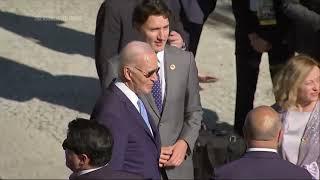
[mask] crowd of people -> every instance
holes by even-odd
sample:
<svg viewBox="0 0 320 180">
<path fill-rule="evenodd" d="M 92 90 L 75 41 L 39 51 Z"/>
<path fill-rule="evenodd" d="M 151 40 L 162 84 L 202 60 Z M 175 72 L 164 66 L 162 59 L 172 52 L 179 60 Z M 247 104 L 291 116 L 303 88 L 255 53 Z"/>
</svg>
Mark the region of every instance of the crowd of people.
<svg viewBox="0 0 320 180">
<path fill-rule="evenodd" d="M 203 24 L 215 6 L 216 1 L 194 0 L 138 0 L 134 1 L 118 0 L 106 0 L 100 7 L 97 18 L 95 41 L 95 57 L 97 70 L 101 85 L 101 94 L 92 112 L 90 120 L 76 119 L 69 123 L 67 137 L 63 143 L 66 156 L 66 164 L 73 172 L 69 179 L 194 179 L 192 155 L 201 125 L 203 112 L 200 101 L 199 83 L 217 78 L 200 74 L 194 58 Z M 306 12 L 310 10 L 313 17 L 307 21 L 314 30 L 319 27 L 312 22 L 317 20 L 318 10 L 305 7 L 310 4 L 293 0 L 271 1 L 233 0 L 232 5 L 236 23 L 235 29 L 237 86 L 235 121 L 234 131 L 246 140 L 247 152 L 239 159 L 212 170 L 212 179 L 320 179 L 320 153 L 320 72 L 319 57 L 297 48 L 289 40 L 293 39 L 289 30 L 295 24 L 302 22 L 292 10 L 297 5 Z M 262 53 L 268 53 L 276 103 L 271 106 L 261 106 L 253 108 L 254 95 Z M 307 55 L 295 55 L 296 51 Z M 313 33 L 319 34 L 319 29 Z"/>
</svg>

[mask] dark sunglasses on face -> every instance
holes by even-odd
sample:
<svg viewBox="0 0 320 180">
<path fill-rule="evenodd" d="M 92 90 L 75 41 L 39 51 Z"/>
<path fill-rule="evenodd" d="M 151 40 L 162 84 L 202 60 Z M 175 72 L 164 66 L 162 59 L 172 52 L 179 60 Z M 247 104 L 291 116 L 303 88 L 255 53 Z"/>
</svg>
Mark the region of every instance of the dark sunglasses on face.
<svg viewBox="0 0 320 180">
<path fill-rule="evenodd" d="M 158 67 L 155 69 L 148 72 L 146 72 L 136 67 L 133 67 L 142 73 L 146 78 L 150 78 L 154 73 L 158 73 L 158 72 L 160 68 L 161 67 Z"/>
</svg>

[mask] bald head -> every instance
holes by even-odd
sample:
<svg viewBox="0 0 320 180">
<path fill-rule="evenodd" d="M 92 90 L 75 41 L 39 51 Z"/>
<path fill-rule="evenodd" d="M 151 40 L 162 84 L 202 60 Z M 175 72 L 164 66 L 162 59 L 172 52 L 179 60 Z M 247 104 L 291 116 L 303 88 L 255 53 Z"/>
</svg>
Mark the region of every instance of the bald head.
<svg viewBox="0 0 320 180">
<path fill-rule="evenodd" d="M 280 118 L 277 112 L 270 107 L 268 106 L 260 106 L 256 108 L 255 108 L 248 113 L 243 129 L 245 136 L 247 140 L 264 141 L 269 141 L 276 140 L 278 137 L 279 133 L 281 129 L 281 123 Z"/>
<path fill-rule="evenodd" d="M 146 55 L 154 53 L 153 49 L 150 46 L 150 45 L 144 42 L 137 41 L 133 41 L 131 42 L 130 42 L 124 47 L 120 53 L 120 67 L 126 65 L 135 65 L 141 63 L 141 60 L 148 61 L 150 58 Z M 140 57 L 140 56 L 145 56 L 141 58 Z"/>
</svg>

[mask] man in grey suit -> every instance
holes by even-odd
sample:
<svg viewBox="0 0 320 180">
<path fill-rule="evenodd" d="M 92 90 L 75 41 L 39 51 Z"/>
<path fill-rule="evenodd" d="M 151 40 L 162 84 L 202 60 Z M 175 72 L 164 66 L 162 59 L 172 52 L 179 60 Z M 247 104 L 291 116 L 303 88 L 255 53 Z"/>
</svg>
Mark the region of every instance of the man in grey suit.
<svg viewBox="0 0 320 180">
<path fill-rule="evenodd" d="M 163 169 L 162 174 L 164 178 L 173 179 L 194 179 L 192 159 L 192 153 L 196 139 L 197 139 L 202 119 L 202 109 L 200 101 L 198 77 L 198 73 L 195 61 L 191 52 L 184 51 L 175 47 L 166 45 L 169 35 L 169 18 L 170 12 L 167 6 L 161 1 L 145 1 L 137 6 L 133 13 L 133 24 L 143 36 L 145 40 L 153 49 L 157 53 L 160 70 L 158 75 L 158 79 L 155 83 L 151 94 L 140 96 L 159 129 L 162 147 L 159 164 Z"/>
<path fill-rule="evenodd" d="M 109 78 L 106 74 L 110 73 L 109 69 L 111 68 L 109 62 L 110 58 L 120 53 L 121 49 L 129 42 L 136 40 L 142 40 L 141 34 L 137 30 L 132 27 L 132 13 L 136 5 L 140 3 L 145 0 L 105 0 L 102 4 L 100 8 L 97 16 L 95 38 L 95 57 L 97 72 L 103 89 L 106 89 L 105 82 L 109 80 L 104 78 Z M 187 41 L 188 41 L 181 22 L 180 21 L 178 14 L 173 14 L 170 18 L 172 19 L 170 37 L 168 41 L 170 45 L 176 46 L 182 48 Z M 164 0 L 165 4 L 166 3 L 173 0 Z"/>
</svg>

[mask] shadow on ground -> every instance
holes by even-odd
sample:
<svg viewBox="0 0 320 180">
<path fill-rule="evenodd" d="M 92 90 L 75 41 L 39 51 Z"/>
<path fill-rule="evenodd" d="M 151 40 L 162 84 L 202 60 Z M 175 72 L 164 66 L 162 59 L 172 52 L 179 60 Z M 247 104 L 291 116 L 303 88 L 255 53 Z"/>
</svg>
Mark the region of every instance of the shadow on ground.
<svg viewBox="0 0 320 180">
<path fill-rule="evenodd" d="M 4 57 L 0 57 L 0 81 L 2 86 L 0 89 L 0 97 L 21 102 L 27 101 L 36 98 L 54 104 L 63 106 L 80 112 L 90 114 L 97 98 L 100 92 L 99 81 L 94 78 L 69 75 L 62 75 L 56 76 L 44 71 L 33 68 L 13 61 Z"/>
<path fill-rule="evenodd" d="M 1 27 L 16 34 L 33 40 L 40 45 L 59 52 L 70 54 L 79 54 L 88 57 L 93 57 L 94 55 L 93 46 L 94 48 L 94 35 L 86 33 L 75 30 L 61 26 L 64 22 L 60 20 L 48 19 L 44 19 L 28 16 L 18 15 L 10 12 L 0 11 L 0 27 Z"/>
<path fill-rule="evenodd" d="M 218 114 L 215 112 L 209 109 L 203 108 L 203 123 L 209 131 L 215 132 L 219 131 L 222 131 L 229 132 L 233 131 L 233 125 L 231 125 L 227 123 L 220 120 Z M 219 133 L 221 132 L 217 132 Z"/>
</svg>

